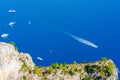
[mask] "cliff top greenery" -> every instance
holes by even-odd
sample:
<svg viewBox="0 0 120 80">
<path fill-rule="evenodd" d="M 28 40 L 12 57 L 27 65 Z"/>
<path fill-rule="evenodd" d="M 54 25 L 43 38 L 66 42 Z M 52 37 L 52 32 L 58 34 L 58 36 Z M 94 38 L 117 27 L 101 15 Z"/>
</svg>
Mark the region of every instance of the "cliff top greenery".
<svg viewBox="0 0 120 80">
<path fill-rule="evenodd" d="M 91 80 L 91 78 L 94 78 L 90 76 L 93 74 L 99 74 L 94 80 L 106 79 L 111 76 L 112 76 L 114 72 L 113 73 L 113 68 L 115 68 L 116 67 L 113 62 L 112 62 L 107 58 L 102 58 L 98 61 L 89 63 L 84 63 L 78 64 L 75 60 L 72 64 L 68 64 L 64 63 L 64 64 L 59 63 L 61 64 L 57 63 L 51 64 L 52 65 L 48 67 L 36 66 L 35 64 L 34 69 L 35 70 L 30 70 L 29 67 L 28 68 L 26 64 L 24 61 L 21 69 L 21 71 L 28 71 L 29 73 L 33 73 L 41 77 L 42 77 L 43 80 L 46 80 L 47 79 L 47 75 L 56 75 L 58 73 L 65 75 L 69 75 L 72 76 L 78 74 L 82 75 L 81 76 L 80 78 L 83 80 Z M 86 73 L 88 75 L 86 75 L 82 73 Z M 82 79 L 83 74 L 84 76 Z M 106 64 L 106 65 L 104 64 L 105 62 Z"/>
</svg>

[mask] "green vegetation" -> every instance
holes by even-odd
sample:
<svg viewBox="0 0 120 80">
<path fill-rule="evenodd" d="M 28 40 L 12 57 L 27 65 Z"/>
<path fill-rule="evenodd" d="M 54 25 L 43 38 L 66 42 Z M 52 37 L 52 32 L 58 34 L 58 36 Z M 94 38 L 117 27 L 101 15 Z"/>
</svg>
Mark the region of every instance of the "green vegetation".
<svg viewBox="0 0 120 80">
<path fill-rule="evenodd" d="M 27 80 L 27 77 L 25 76 L 23 76 L 23 80 Z"/>
<path fill-rule="evenodd" d="M 87 65 L 86 64 L 85 69 L 87 72 L 87 73 L 91 73 L 98 72 L 102 70 L 102 67 L 98 65 Z"/>
<path fill-rule="evenodd" d="M 69 73 L 72 77 L 74 74 L 75 74 L 73 70 L 71 69 L 70 68 Z"/>
<path fill-rule="evenodd" d="M 43 75 L 41 70 L 39 70 L 40 68 L 35 65 L 34 68 L 33 73 L 41 77 Z"/>
<path fill-rule="evenodd" d="M 15 46 L 15 42 L 11 41 L 13 42 L 9 42 L 9 44 L 13 44 L 11 45 Z"/>
<path fill-rule="evenodd" d="M 75 68 L 74 71 L 77 72 L 80 70 L 77 68 Z"/>
<path fill-rule="evenodd" d="M 27 65 L 26 62 L 23 62 L 22 66 L 20 70 L 20 71 L 25 72 L 30 70 Z"/>
<path fill-rule="evenodd" d="M 60 69 L 62 70 L 62 74 L 67 75 L 65 74 L 70 74 L 71 76 L 75 74 L 74 73 L 78 71 L 78 70 L 75 65 L 77 65 L 76 61 L 73 62 L 74 66 L 70 66 L 73 68 L 69 69 L 67 64 L 66 63 L 62 64 L 55 63 L 51 65 L 51 66 L 46 69 L 46 73 L 50 74 L 51 73 L 55 72 L 55 70 Z"/>
<path fill-rule="evenodd" d="M 101 73 L 101 76 L 105 77 L 103 78 L 109 77 L 113 75 L 113 64 L 109 64 L 106 66 L 102 67 L 102 69 L 100 73 Z"/>
<path fill-rule="evenodd" d="M 113 68 L 116 67 L 113 63 L 109 62 L 107 68 L 108 66 L 108 72 L 111 74 L 109 75 L 113 75 Z"/>
<path fill-rule="evenodd" d="M 107 74 L 107 76 L 112 76 L 113 74 L 113 65 L 114 64 L 110 63 L 106 66 L 105 66 Z"/>
<path fill-rule="evenodd" d="M 87 73 L 91 73 L 98 72 L 99 71 L 101 67 L 97 65 L 91 65 L 93 66 L 87 65 L 86 64 L 85 69 L 87 72 Z"/>
<path fill-rule="evenodd" d="M 54 71 L 53 67 L 49 67 L 46 71 L 49 75 L 50 74 Z"/>
<path fill-rule="evenodd" d="M 68 75 L 72 76 L 76 74 L 77 73 L 81 74 L 79 75 L 82 76 L 84 70 L 89 74 L 87 75 L 82 79 L 80 80 L 92 80 L 90 79 L 98 80 L 105 79 L 105 80 L 109 77 L 113 75 L 113 68 L 115 67 L 113 63 L 111 62 L 107 62 L 107 63 L 105 66 L 103 61 L 107 61 L 109 59 L 105 58 L 101 58 L 100 62 L 102 63 L 97 62 L 99 63 L 94 63 L 96 62 L 92 63 L 93 62 L 86 64 L 88 63 L 81 64 L 77 64 L 76 60 L 75 62 L 74 60 L 73 64 L 68 64 L 64 63 L 64 64 L 55 63 L 53 64 L 49 67 L 43 68 L 45 67 L 37 66 L 35 64 L 34 69 L 35 70 L 30 70 L 26 63 L 27 62 L 21 61 L 23 62 L 22 67 L 20 70 L 24 72 L 29 71 L 29 73 L 33 73 L 42 78 L 40 79 L 43 80 L 48 80 L 48 79 L 47 75 L 52 74 L 50 75 L 55 75 L 58 70 L 62 71 L 60 73 L 64 75 Z M 94 73 L 99 73 L 100 75 L 94 78 L 92 77 L 91 79 L 90 75 Z M 26 78 L 24 75 L 24 80 L 26 80 Z M 81 65 L 81 69 L 80 67 Z M 60 79 L 62 80 L 62 78 Z"/>
<path fill-rule="evenodd" d="M 85 68 L 86 72 L 89 74 L 96 72 L 101 74 L 102 75 L 99 77 L 97 77 L 96 80 L 100 80 L 98 79 L 102 77 L 101 76 L 103 77 L 106 79 L 108 77 L 112 76 L 113 74 L 113 70 L 114 64 L 110 62 L 106 65 L 108 66 L 104 66 L 92 65 L 86 65 Z M 104 61 L 107 59 L 105 58 L 103 59 L 101 60 Z"/>
<path fill-rule="evenodd" d="M 101 61 L 105 61 L 110 60 L 108 58 L 104 57 L 103 57 L 99 60 Z"/>
<path fill-rule="evenodd" d="M 90 77 L 87 76 L 82 79 L 83 80 L 91 80 Z"/>
<path fill-rule="evenodd" d="M 59 68 L 59 64 L 57 63 L 51 65 L 53 69 L 58 69 Z"/>
<path fill-rule="evenodd" d="M 32 73 L 36 74 L 36 75 L 41 77 L 42 75 L 42 71 L 40 69 L 39 71 L 40 67 L 38 65 L 38 68 L 35 64 L 34 69 L 35 70 L 32 70 L 28 67 L 30 66 L 27 66 L 26 62 L 23 61 L 22 67 L 21 67 L 20 71 L 25 72 L 29 72 L 31 74 Z"/>
<path fill-rule="evenodd" d="M 62 69 L 63 67 L 63 65 L 61 64 L 59 64 L 59 68 Z"/>
<path fill-rule="evenodd" d="M 68 69 L 67 68 L 63 68 L 62 72 L 64 75 L 68 74 Z"/>
<path fill-rule="evenodd" d="M 58 64 L 58 63 L 53 64 L 45 70 L 45 73 L 52 74 L 50 73 L 54 73 L 54 75 L 57 69 L 61 69 L 62 71 L 61 75 L 62 74 L 65 74 L 63 75 L 69 74 L 70 76 L 75 75 L 76 72 L 81 73 L 82 70 L 77 68 L 77 62 L 75 61 L 74 60 L 73 65 L 67 65 L 66 63 L 62 64 Z M 113 74 L 112 67 L 113 69 L 113 64 L 111 63 L 110 62 L 107 66 L 93 65 L 88 64 L 83 67 L 85 67 L 85 71 L 89 74 L 91 74 L 95 72 L 99 73 L 102 75 L 100 76 L 95 78 L 95 80 L 100 80 L 102 76 L 103 77 L 105 78 L 112 75 Z M 36 69 L 35 68 L 34 73 L 40 75 L 45 75 L 43 73 L 38 71 L 38 69 Z M 90 77 L 86 77 L 81 80 L 90 80 Z M 109 60 L 107 58 L 103 58 L 100 60 L 104 61 Z"/>
<path fill-rule="evenodd" d="M 19 48 L 15 47 L 15 50 L 18 51 L 18 49 Z"/>
<path fill-rule="evenodd" d="M 77 64 L 76 60 L 75 62 L 74 60 L 73 64 Z"/>
<path fill-rule="evenodd" d="M 55 63 L 56 64 L 52 64 L 51 67 L 54 69 L 62 69 L 65 65 L 66 67 L 66 65 Z"/>
<path fill-rule="evenodd" d="M 84 69 L 88 72 L 86 73 L 93 73 L 94 72 L 92 67 L 88 65 L 84 67 L 86 68 Z"/>
<path fill-rule="evenodd" d="M 66 67 L 68 65 L 65 63 L 64 62 L 63 67 Z"/>
</svg>

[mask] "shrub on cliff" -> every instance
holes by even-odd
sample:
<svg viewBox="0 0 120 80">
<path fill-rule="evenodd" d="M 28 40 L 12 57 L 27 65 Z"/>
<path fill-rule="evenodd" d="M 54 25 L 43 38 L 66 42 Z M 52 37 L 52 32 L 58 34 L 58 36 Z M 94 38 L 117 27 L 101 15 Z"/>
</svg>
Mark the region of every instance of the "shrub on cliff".
<svg viewBox="0 0 120 80">
<path fill-rule="evenodd" d="M 71 69 L 70 68 L 69 73 L 71 76 L 75 74 L 74 72 L 75 71 Z"/>
<path fill-rule="evenodd" d="M 45 71 L 49 74 L 51 73 L 55 70 L 51 67 L 50 67 Z"/>
<path fill-rule="evenodd" d="M 25 76 L 23 76 L 23 80 L 27 80 L 27 77 Z"/>
<path fill-rule="evenodd" d="M 82 79 L 83 80 L 91 80 L 90 77 L 87 76 Z"/>
<path fill-rule="evenodd" d="M 98 72 L 101 70 L 101 67 L 97 65 L 93 65 L 89 66 L 91 65 L 87 65 L 86 64 L 85 69 L 87 72 L 87 73 L 91 73 Z"/>
<path fill-rule="evenodd" d="M 33 72 L 35 74 L 39 76 L 42 76 L 42 71 L 39 70 L 39 67 L 35 66 Z"/>
<path fill-rule="evenodd" d="M 108 58 L 104 57 L 103 57 L 99 60 L 101 61 L 105 61 L 110 60 Z"/>
<path fill-rule="evenodd" d="M 51 65 L 53 69 L 58 69 L 59 68 L 59 64 L 57 63 Z"/>
</svg>

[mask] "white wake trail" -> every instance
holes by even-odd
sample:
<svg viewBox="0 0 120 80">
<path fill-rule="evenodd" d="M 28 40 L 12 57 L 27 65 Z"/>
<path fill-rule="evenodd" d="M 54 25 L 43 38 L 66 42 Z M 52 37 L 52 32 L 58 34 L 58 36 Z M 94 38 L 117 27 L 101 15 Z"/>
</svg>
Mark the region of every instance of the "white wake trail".
<svg viewBox="0 0 120 80">
<path fill-rule="evenodd" d="M 82 38 L 76 36 L 66 32 L 65 33 L 74 39 L 86 45 L 96 48 L 97 48 L 99 47 L 95 44 L 89 41 Z"/>
</svg>

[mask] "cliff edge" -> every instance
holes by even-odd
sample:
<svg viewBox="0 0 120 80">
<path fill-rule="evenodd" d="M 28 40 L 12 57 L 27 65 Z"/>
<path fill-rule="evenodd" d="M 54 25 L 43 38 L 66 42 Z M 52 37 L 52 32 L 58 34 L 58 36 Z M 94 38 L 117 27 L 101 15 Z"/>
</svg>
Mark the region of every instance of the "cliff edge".
<svg viewBox="0 0 120 80">
<path fill-rule="evenodd" d="M 93 62 L 88 63 L 82 62 L 84 63 L 79 64 L 74 61 L 73 64 L 65 64 L 67 63 L 61 64 L 55 63 L 48 67 L 36 66 L 32 60 L 31 56 L 27 53 L 22 53 L 18 52 L 16 47 L 13 46 L 13 42 L 12 44 L 8 43 L 0 42 L 0 80 L 118 80 L 118 70 L 113 61 L 109 59 L 105 58 L 101 58 L 100 60 Z"/>
</svg>

